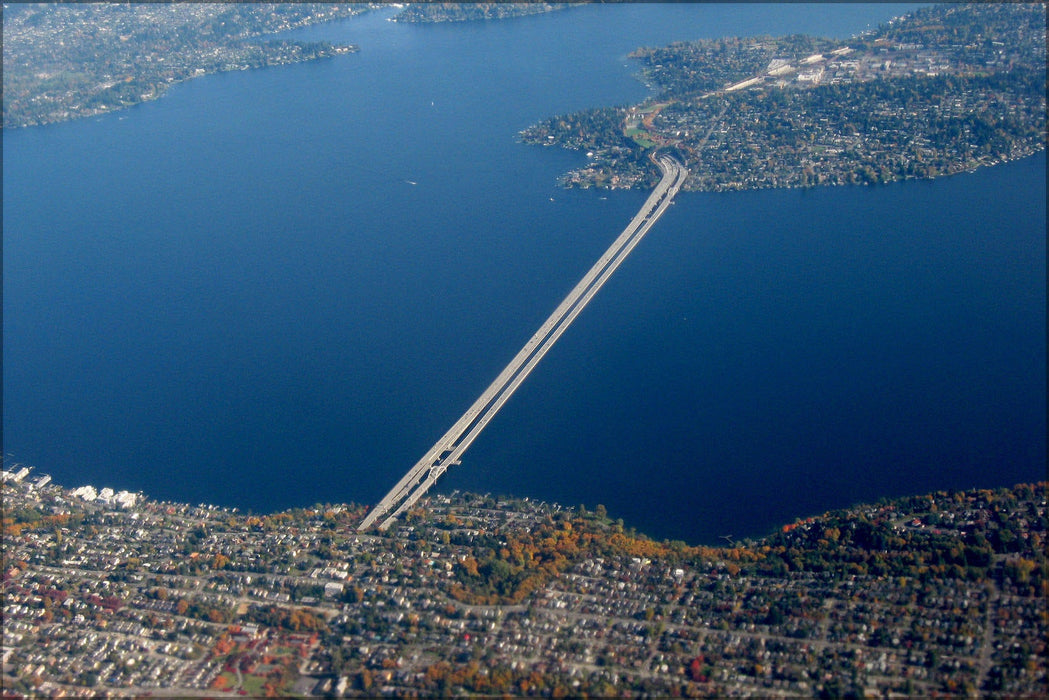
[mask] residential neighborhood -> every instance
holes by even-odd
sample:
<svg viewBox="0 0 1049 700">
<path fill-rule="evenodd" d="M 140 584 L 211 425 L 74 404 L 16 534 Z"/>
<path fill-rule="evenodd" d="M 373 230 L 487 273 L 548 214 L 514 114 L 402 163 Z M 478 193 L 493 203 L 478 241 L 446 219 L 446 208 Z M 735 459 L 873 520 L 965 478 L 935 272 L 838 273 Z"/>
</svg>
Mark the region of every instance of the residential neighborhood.
<svg viewBox="0 0 1049 700">
<path fill-rule="evenodd" d="M 649 540 L 603 512 L 516 499 L 458 493 L 429 496 L 395 529 L 381 534 L 357 533 L 365 507 L 324 505 L 261 516 L 213 506 L 169 503 L 107 489 L 65 488 L 32 471 L 10 470 L 4 475 L 3 674 L 5 691 L 21 697 L 163 695 L 376 695 L 486 693 L 541 696 L 639 694 L 667 696 L 957 694 L 1035 695 L 1046 691 L 1045 484 L 1007 489 L 946 492 L 857 507 L 796 521 L 760 540 L 705 547 Z"/>
<path fill-rule="evenodd" d="M 296 3 L 284 4 L 142 3 L 4 4 L 3 128 L 39 125 L 105 113 L 157 98 L 178 82 L 212 73 L 295 63 L 357 51 L 354 45 L 277 40 L 271 36 L 291 29 L 353 16 L 369 9 L 367 4 Z"/>
<path fill-rule="evenodd" d="M 871 32 L 840 41 L 804 36 L 720 38 L 638 49 L 631 55 L 643 63 L 642 78 L 654 94 L 641 104 L 625 107 L 603 107 L 545 120 L 521 132 L 523 142 L 586 151 L 588 165 L 565 174 L 562 183 L 573 187 L 648 188 L 658 179 L 658 173 L 646 155 L 653 147 L 674 148 L 691 170 L 685 190 L 716 191 L 874 183 L 949 175 L 1030 155 L 1045 148 L 1045 4 L 939 4 L 901 17 Z"/>
</svg>

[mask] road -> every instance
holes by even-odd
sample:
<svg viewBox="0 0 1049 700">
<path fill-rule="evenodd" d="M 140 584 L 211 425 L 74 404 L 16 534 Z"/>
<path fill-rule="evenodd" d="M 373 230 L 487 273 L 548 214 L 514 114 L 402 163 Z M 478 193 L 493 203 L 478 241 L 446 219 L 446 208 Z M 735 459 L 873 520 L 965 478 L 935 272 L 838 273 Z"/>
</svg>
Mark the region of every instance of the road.
<svg viewBox="0 0 1049 700">
<path fill-rule="evenodd" d="M 625 229 L 486 390 L 464 414 L 404 476 L 361 522 L 359 530 L 366 530 L 389 513 L 379 529 L 386 529 L 424 494 L 449 467 L 460 463 L 461 456 L 568 327 L 668 207 L 687 177 L 688 170 L 671 156 L 661 156 L 658 161 L 664 176 Z"/>
</svg>

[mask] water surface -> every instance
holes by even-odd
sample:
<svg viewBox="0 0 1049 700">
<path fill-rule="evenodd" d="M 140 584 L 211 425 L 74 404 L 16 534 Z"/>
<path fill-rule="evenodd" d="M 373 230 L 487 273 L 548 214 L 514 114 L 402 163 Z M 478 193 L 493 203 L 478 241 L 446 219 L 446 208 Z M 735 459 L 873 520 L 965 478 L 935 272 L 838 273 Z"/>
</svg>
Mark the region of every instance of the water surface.
<svg viewBox="0 0 1049 700">
<path fill-rule="evenodd" d="M 4 133 L 4 451 L 73 487 L 84 483 L 143 491 L 155 497 L 266 511 L 327 501 L 375 502 L 480 393 L 632 217 L 646 193 L 559 190 L 556 175 L 583 162 L 581 154 L 518 145 L 514 134 L 539 118 L 596 105 L 630 103 L 646 95 L 626 54 L 635 47 L 710 35 L 809 32 L 844 37 L 900 12 L 898 7 L 846 5 L 589 7 L 507 22 L 417 26 L 386 23 L 387 11 L 293 34 L 359 43 L 361 53 L 308 64 L 201 78 L 178 86 L 159 101 L 105 117 Z M 1045 477 L 1045 160 L 1043 156 L 944 180 L 877 187 L 682 195 L 438 488 L 499 492 L 607 509 L 651 535 L 698 541 L 761 533 L 791 518 L 866 499 L 935 489 L 1002 485 Z"/>
</svg>

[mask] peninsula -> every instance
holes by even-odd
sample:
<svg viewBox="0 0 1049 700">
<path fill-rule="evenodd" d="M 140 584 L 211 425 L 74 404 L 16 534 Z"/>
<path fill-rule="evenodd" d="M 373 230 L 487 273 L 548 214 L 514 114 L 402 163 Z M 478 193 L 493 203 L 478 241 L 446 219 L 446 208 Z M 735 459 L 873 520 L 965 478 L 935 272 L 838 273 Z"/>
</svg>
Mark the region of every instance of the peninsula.
<svg viewBox="0 0 1049 700">
<path fill-rule="evenodd" d="M 649 540 L 604 512 L 517 499 L 463 494 L 437 495 L 421 500 L 393 528 L 376 535 L 357 532 L 364 507 L 327 504 L 261 516 L 213 506 L 153 501 L 144 495 L 84 486 L 69 490 L 20 465 L 11 465 L 3 480 L 3 685 L 6 697 L 349 695 L 677 696 L 800 695 L 825 697 L 907 695 L 1042 696 L 1046 688 L 1046 484 L 947 492 L 880 501 L 798 520 L 759 540 L 699 546 Z"/>
<path fill-rule="evenodd" d="M 637 106 L 598 108 L 545 120 L 521 132 L 523 142 L 586 151 L 589 164 L 563 176 L 565 186 L 649 189 L 660 176 L 645 155 L 653 148 L 672 146 L 684 156 L 691 173 L 684 190 L 707 191 L 870 183 L 948 175 L 1026 156 L 1046 147 L 1046 7 L 1044 3 L 985 3 L 969 5 L 937 4 L 891 21 L 875 30 L 841 42 L 804 36 L 712 39 L 637 50 L 631 55 L 642 63 L 641 78 L 655 90 L 652 96 Z"/>
</svg>

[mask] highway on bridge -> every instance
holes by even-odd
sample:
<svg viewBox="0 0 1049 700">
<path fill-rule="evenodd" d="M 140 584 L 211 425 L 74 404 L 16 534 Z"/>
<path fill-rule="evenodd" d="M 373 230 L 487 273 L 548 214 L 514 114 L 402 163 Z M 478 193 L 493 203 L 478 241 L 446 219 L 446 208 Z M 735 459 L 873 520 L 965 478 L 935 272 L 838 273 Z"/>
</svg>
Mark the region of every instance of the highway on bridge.
<svg viewBox="0 0 1049 700">
<path fill-rule="evenodd" d="M 658 161 L 664 175 L 639 211 L 624 230 L 500 374 L 466 412 L 406 474 L 360 523 L 359 530 L 366 530 L 386 515 L 379 528 L 386 529 L 424 494 L 449 467 L 460 463 L 461 456 L 553 345 L 667 208 L 687 177 L 688 170 L 672 157 L 664 155 Z"/>
</svg>

